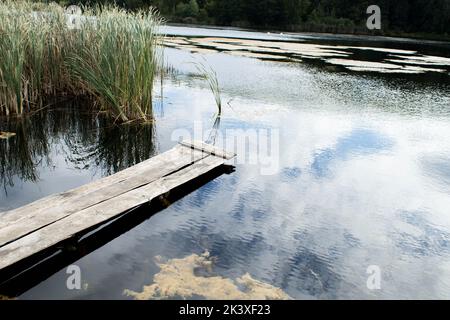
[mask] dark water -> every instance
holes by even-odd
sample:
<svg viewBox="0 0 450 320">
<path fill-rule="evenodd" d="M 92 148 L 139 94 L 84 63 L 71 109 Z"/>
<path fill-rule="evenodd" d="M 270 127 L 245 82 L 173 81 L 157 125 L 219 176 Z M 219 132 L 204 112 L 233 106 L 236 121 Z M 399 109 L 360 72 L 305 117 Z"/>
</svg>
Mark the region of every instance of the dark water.
<svg viewBox="0 0 450 320">
<path fill-rule="evenodd" d="M 217 177 L 163 210 L 150 216 L 74 263 L 82 269 L 82 290 L 67 290 L 65 266 L 42 282 L 18 296 L 24 299 L 58 298 L 71 299 L 103 298 L 130 299 L 123 290 L 142 291 L 142 286 L 152 284 L 154 275 L 160 271 L 155 258 L 180 259 L 207 251 L 214 257 L 212 274 L 233 280 L 248 272 L 253 278 L 279 288 L 296 299 L 377 298 L 450 298 L 450 81 L 446 73 L 405 74 L 363 73 L 329 69 L 319 63 L 265 61 L 219 53 L 203 55 L 208 64 L 216 70 L 221 84 L 224 109 L 217 138 L 217 145 L 226 145 L 230 134 L 245 135 L 245 131 L 266 134 L 275 139 L 278 152 L 263 160 L 253 153 L 253 140 L 246 152 L 239 154 L 234 172 Z M 1 130 L 15 132 L 16 136 L 0 142 L 0 211 L 14 208 L 47 195 L 72 188 L 127 167 L 173 147 L 179 130 L 211 129 L 216 111 L 213 97 L 204 80 L 192 75 L 194 68 L 189 62 L 201 60 L 201 54 L 192 54 L 185 50 L 167 49 L 168 61 L 177 72 L 164 80 L 163 98 L 155 101 L 156 122 L 151 126 L 114 126 L 106 119 L 69 103 L 50 112 L 38 113 L 19 122 L 1 119 Z M 419 53 L 449 55 L 446 46 L 408 42 L 408 50 L 415 46 Z M 377 265 L 381 272 L 381 289 L 372 291 L 367 286 L 367 267 Z M 402 42 L 384 43 L 379 46 L 402 48 Z M 193 33 L 192 29 L 174 29 L 172 33 Z M 315 39 L 335 45 L 339 39 Z M 208 35 L 209 30 L 200 29 L 194 35 Z M 216 31 L 215 36 L 227 36 L 228 31 Z M 265 34 L 255 34 L 262 39 L 269 39 Z M 239 37 L 239 31 L 233 31 L 232 37 Z M 144 216 L 148 207 L 139 212 Z"/>
</svg>

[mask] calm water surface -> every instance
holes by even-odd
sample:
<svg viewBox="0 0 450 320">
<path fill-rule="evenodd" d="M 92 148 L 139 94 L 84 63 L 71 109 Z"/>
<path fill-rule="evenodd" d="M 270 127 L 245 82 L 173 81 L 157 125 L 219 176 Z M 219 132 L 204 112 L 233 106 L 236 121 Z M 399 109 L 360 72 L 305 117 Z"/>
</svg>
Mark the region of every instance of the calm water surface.
<svg viewBox="0 0 450 320">
<path fill-rule="evenodd" d="M 179 259 L 208 251 L 214 259 L 212 274 L 233 280 L 248 272 L 253 278 L 280 288 L 294 299 L 373 298 L 450 298 L 450 78 L 447 73 L 402 74 L 361 73 L 330 69 L 315 63 L 266 61 L 221 53 L 193 54 L 189 51 L 167 48 L 167 61 L 176 71 L 164 80 L 162 98 L 155 101 L 156 121 L 154 125 L 115 127 L 106 120 L 67 103 L 64 107 L 30 117 L 21 122 L 1 120 L 1 130 L 17 132 L 15 137 L 0 141 L 0 181 L 3 189 L 0 195 L 0 211 L 18 207 L 47 195 L 75 187 L 132 165 L 171 148 L 176 144 L 171 134 L 177 129 L 194 130 L 195 123 L 208 131 L 213 124 L 215 111 L 214 99 L 205 82 L 193 75 L 194 69 L 190 62 L 204 59 L 217 71 L 223 94 L 224 110 L 219 130 L 254 129 L 279 133 L 279 154 L 276 171 L 269 175 L 262 174 L 262 164 L 236 164 L 235 172 L 218 177 L 76 262 L 82 271 L 83 290 L 67 290 L 65 267 L 18 297 L 22 299 L 60 298 L 69 299 L 105 298 L 132 299 L 124 294 L 124 289 L 142 291 L 142 286 L 152 284 L 154 275 L 160 271 L 154 258 Z M 171 27 L 167 33 L 186 36 L 222 36 L 273 40 L 274 36 L 257 33 Z M 447 45 L 409 42 L 377 42 L 373 39 L 369 45 L 407 49 L 447 57 L 450 53 Z M 379 266 L 382 274 L 381 289 L 372 291 L 367 288 L 367 268 L 371 265 Z M 352 38 L 317 38 L 306 40 L 335 45 Z"/>
</svg>

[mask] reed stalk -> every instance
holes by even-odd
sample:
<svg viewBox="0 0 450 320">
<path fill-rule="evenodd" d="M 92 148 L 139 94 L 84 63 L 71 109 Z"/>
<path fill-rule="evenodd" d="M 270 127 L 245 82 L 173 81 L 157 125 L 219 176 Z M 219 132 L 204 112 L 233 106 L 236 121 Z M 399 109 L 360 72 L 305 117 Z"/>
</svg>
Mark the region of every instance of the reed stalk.
<svg viewBox="0 0 450 320">
<path fill-rule="evenodd" d="M 199 72 L 200 76 L 206 80 L 210 89 L 213 94 L 214 98 L 218 111 L 216 116 L 220 117 L 222 113 L 222 107 L 221 92 L 217 74 L 215 70 L 212 67 L 201 62 L 195 62 L 194 65 L 197 71 Z"/>
</svg>

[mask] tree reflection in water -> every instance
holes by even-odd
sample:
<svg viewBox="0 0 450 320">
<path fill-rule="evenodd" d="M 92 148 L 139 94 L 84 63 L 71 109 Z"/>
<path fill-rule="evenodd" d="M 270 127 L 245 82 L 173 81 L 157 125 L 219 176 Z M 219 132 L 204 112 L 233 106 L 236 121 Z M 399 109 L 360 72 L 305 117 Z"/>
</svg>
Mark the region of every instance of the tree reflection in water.
<svg viewBox="0 0 450 320">
<path fill-rule="evenodd" d="M 8 188 L 12 188 L 17 180 L 25 182 L 37 182 L 39 178 L 39 166 L 53 166 L 52 158 L 57 155 L 63 155 L 65 161 L 80 170 L 101 170 L 102 175 L 109 175 L 136 164 L 153 156 L 156 152 L 154 141 L 155 132 L 153 123 L 136 123 L 117 125 L 107 116 L 93 112 L 75 102 L 40 111 L 30 115 L 19 118 L 0 118 L 0 131 L 17 133 L 13 138 L 0 140 L 0 182 L 6 193 Z"/>
</svg>

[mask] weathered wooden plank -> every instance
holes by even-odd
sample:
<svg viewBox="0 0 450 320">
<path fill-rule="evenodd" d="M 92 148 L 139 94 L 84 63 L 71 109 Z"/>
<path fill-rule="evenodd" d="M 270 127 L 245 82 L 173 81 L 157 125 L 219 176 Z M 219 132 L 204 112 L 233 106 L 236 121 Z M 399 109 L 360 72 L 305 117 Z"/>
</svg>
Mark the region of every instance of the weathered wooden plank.
<svg viewBox="0 0 450 320">
<path fill-rule="evenodd" d="M 137 174 L 151 163 L 157 161 L 163 161 L 163 159 L 170 157 L 173 153 L 177 153 L 179 149 L 176 147 L 166 152 L 158 155 L 142 162 L 112 175 L 104 177 L 76 188 L 60 193 L 47 196 L 37 200 L 31 203 L 18 208 L 2 212 L 0 212 L 0 220 L 2 220 L 9 214 L 19 217 L 23 214 L 27 214 L 41 207 L 46 206 L 50 203 L 56 205 L 66 200 L 71 196 L 86 194 L 101 187 L 112 184 L 125 178 L 130 175 Z"/>
<path fill-rule="evenodd" d="M 44 197 L 22 207 L 2 212 L 0 212 L 0 221 L 9 214 L 13 214 L 15 217 L 19 217 L 24 214 L 25 215 L 51 203 L 53 206 L 66 200 L 71 196 L 80 195 L 80 196 L 107 185 L 113 184 L 130 175 L 137 174 L 151 163 L 158 161 L 163 161 L 163 158 L 170 157 L 172 153 L 176 153 L 182 146 L 176 146 L 176 147 L 162 154 L 158 155 L 117 173 L 94 181 L 88 184 L 60 193 Z M 182 141 L 180 145 L 201 151 L 228 159 L 232 158 L 236 155 L 223 150 L 213 146 L 211 146 L 199 141 Z"/>
<path fill-rule="evenodd" d="M 233 158 L 237 155 L 234 153 L 228 152 L 224 150 L 209 144 L 199 141 L 194 140 L 190 141 L 184 141 L 180 142 L 181 145 L 200 151 L 223 158 L 228 160 Z"/>
<path fill-rule="evenodd" d="M 0 248 L 0 269 L 7 267 L 29 256 L 53 246 L 89 228 L 94 227 L 103 223 L 130 209 L 146 203 L 159 196 L 199 176 L 208 172 L 224 163 L 223 159 L 213 156 L 207 156 L 207 157 L 179 171 L 148 184 L 73 214 L 65 218 L 21 238 Z"/>
<path fill-rule="evenodd" d="M 22 215 L 10 214 L 4 217 L 0 217 L 0 247 L 23 236 L 57 221 L 77 212 L 99 203 L 110 199 L 136 188 L 154 181 L 165 175 L 169 174 L 205 157 L 209 155 L 183 147 L 181 148 L 176 148 L 174 152 L 169 152 L 165 157 L 153 158 L 153 162 L 148 162 L 146 166 L 139 169 L 141 170 L 128 171 L 129 176 L 121 174 L 120 178 L 114 177 L 106 182 L 106 186 L 93 190 L 89 188 L 90 192 L 86 193 L 86 189 L 81 192 L 76 191 L 75 195 L 66 193 L 66 199 L 56 203 L 46 202 L 42 203 L 32 211 Z"/>
</svg>

